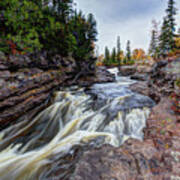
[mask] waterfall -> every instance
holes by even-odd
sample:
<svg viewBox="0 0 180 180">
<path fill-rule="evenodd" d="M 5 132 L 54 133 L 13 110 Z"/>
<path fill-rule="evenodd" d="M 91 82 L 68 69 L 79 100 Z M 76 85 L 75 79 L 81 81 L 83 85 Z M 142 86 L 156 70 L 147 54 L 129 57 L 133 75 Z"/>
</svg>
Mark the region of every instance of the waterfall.
<svg viewBox="0 0 180 180">
<path fill-rule="evenodd" d="M 0 180 L 25 180 L 48 179 L 48 175 L 52 173 L 59 166 L 63 166 L 62 164 L 57 166 L 56 160 L 71 152 L 72 148 L 77 145 L 84 145 L 89 143 L 93 143 L 99 146 L 103 144 L 110 144 L 117 147 L 121 145 L 129 138 L 135 138 L 143 141 L 143 133 L 142 131 L 146 124 L 146 120 L 150 113 L 150 109 L 153 105 L 153 101 L 147 97 L 137 94 L 132 93 L 128 88 L 127 84 L 123 85 L 123 82 L 114 82 L 116 83 L 99 84 L 93 85 L 87 92 L 83 89 L 73 90 L 63 90 L 56 93 L 54 103 L 49 107 L 40 113 L 30 122 L 25 119 L 3 131 L 0 134 Z M 63 177 L 63 172 L 53 177 L 60 179 Z"/>
</svg>

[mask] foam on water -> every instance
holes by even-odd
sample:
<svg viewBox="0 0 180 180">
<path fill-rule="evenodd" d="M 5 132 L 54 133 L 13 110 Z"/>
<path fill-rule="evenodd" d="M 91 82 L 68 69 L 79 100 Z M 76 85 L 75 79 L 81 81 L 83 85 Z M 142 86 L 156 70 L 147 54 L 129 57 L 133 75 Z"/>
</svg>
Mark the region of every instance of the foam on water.
<svg viewBox="0 0 180 180">
<path fill-rule="evenodd" d="M 52 105 L 40 113 L 30 122 L 26 120 L 23 121 L 6 129 L 0 133 L 0 180 L 26 180 L 45 179 L 45 173 L 53 171 L 52 164 L 53 164 L 52 157 L 61 156 L 69 152 L 75 145 L 88 143 L 99 138 L 103 139 L 99 145 L 108 143 L 114 146 L 119 146 L 129 138 L 136 138 L 143 141 L 143 133 L 142 131 L 146 124 L 146 120 L 150 112 L 150 108 L 146 106 L 138 108 L 131 108 L 124 110 L 124 102 L 130 101 L 127 99 L 134 94 L 127 89 L 118 82 L 114 84 L 113 83 L 97 85 L 93 86 L 91 90 L 96 90 L 100 96 L 104 93 L 103 98 L 107 97 L 105 102 L 98 108 L 93 107 L 94 100 L 91 95 L 87 94 L 81 90 L 73 91 L 68 91 L 68 90 L 57 92 L 56 97 Z M 111 88 L 111 93 L 107 90 Z M 120 94 L 119 91 L 125 92 Z"/>
</svg>

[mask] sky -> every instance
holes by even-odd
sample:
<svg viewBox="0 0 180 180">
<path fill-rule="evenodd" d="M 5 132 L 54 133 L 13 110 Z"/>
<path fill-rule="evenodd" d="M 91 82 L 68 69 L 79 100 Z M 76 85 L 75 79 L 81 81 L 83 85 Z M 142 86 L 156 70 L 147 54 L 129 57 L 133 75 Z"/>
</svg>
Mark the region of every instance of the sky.
<svg viewBox="0 0 180 180">
<path fill-rule="evenodd" d="M 126 47 L 127 40 L 131 40 L 131 49 L 142 48 L 147 51 L 149 46 L 151 37 L 152 21 L 154 19 L 159 22 L 162 22 L 162 20 L 165 15 L 165 9 L 167 8 L 167 4 L 168 0 L 74 0 L 77 9 L 81 9 L 86 15 L 90 13 L 94 15 L 97 22 L 98 38 L 97 44 L 98 50 L 100 54 L 104 53 L 105 46 L 107 46 L 111 49 L 116 46 L 117 36 L 121 36 L 121 46 L 124 51 Z M 180 26 L 180 0 L 176 0 L 176 7 L 179 7 L 178 11 L 178 15 L 176 15 L 176 22 L 179 28 Z"/>
</svg>

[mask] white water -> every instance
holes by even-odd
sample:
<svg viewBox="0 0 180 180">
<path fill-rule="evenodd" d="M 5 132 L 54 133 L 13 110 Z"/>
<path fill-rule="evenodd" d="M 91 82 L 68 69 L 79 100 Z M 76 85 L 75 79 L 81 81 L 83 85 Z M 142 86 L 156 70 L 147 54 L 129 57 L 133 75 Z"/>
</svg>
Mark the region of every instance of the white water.
<svg viewBox="0 0 180 180">
<path fill-rule="evenodd" d="M 45 176 L 49 173 L 56 167 L 51 168 L 53 163 L 52 158 L 58 156 L 62 156 L 67 153 L 69 153 L 72 147 L 78 144 L 84 144 L 89 143 L 94 139 L 94 143 L 100 139 L 99 144 L 107 143 L 115 146 L 119 146 L 130 137 L 142 140 L 143 139 L 143 135 L 142 131 L 145 126 L 147 118 L 151 110 L 147 107 L 136 108 L 123 109 L 136 95 L 128 90 L 128 85 L 134 82 L 129 79 L 118 77 L 116 83 L 99 84 L 95 85 L 91 88 L 91 92 L 96 93 L 98 96 L 97 103 L 100 98 L 100 103 L 96 109 L 91 95 L 86 95 L 83 89 L 75 91 L 61 91 L 56 93 L 55 103 L 42 112 L 30 122 L 26 120 L 14 125 L 0 133 L 0 180 L 24 180 L 49 179 Z M 134 99 L 135 104 L 142 103 L 138 100 Z M 140 95 L 140 99 L 144 99 Z"/>
</svg>

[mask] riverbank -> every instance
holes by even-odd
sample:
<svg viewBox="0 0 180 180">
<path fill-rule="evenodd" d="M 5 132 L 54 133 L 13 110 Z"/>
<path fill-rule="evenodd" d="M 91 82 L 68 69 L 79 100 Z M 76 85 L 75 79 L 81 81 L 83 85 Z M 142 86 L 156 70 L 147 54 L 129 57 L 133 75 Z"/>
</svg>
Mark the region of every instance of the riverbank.
<svg viewBox="0 0 180 180">
<path fill-rule="evenodd" d="M 50 105 L 53 92 L 64 86 L 78 85 L 79 86 L 88 87 L 95 83 L 109 82 L 114 81 L 114 76 L 107 72 L 106 68 L 101 67 L 96 70 L 93 76 L 82 76 L 77 81 L 73 81 L 76 76 L 76 66 L 72 58 L 66 59 L 62 58 L 56 66 L 49 66 L 44 63 L 24 67 L 17 65 L 18 60 L 6 59 L 6 64 L 1 63 L 2 72 L 1 76 L 4 84 L 1 88 L 1 104 L 2 109 L 1 117 L 7 117 L 6 122 L 1 121 L 2 129 L 9 125 L 13 125 L 2 135 L 3 139 L 0 147 L 2 150 L 12 144 L 19 146 L 19 151 L 15 145 L 9 154 L 16 165 L 21 167 L 19 172 L 12 168 L 12 173 L 19 174 L 26 172 L 26 168 L 31 168 L 32 163 L 37 162 L 33 166 L 40 167 L 37 171 L 45 170 L 41 173 L 46 177 L 63 177 L 63 180 L 71 178 L 77 180 L 89 180 L 94 179 L 98 180 L 111 179 L 162 179 L 177 178 L 179 171 L 180 136 L 179 131 L 180 127 L 178 109 L 176 101 L 178 97 L 177 79 L 179 75 L 179 60 L 175 61 L 175 65 L 170 63 L 161 63 L 154 65 L 151 71 L 147 74 L 148 78 L 144 83 L 143 89 L 138 87 L 141 82 L 131 84 L 131 90 L 152 97 L 157 103 L 156 107 L 148 97 L 132 94 L 126 85 L 132 82 L 118 82 L 107 84 L 98 84 L 85 92 L 72 92 L 66 91 L 57 93 L 55 103 L 48 109 L 42 111 L 46 107 Z M 103 131 L 110 139 L 114 137 L 106 132 L 116 133 L 117 139 L 112 139 L 113 144 L 118 144 L 116 140 L 120 138 L 120 142 L 130 137 L 121 147 L 113 147 L 109 145 L 104 145 L 98 148 L 93 145 L 88 138 L 97 137 L 99 131 Z M 136 132 L 137 128 L 141 130 L 145 123 L 145 113 L 149 114 L 149 110 L 145 108 L 143 103 L 146 103 L 145 107 L 153 107 L 144 130 L 144 141 L 131 139 L 138 134 L 143 135 L 141 131 Z M 6 157 L 2 154 L 5 166 L 11 167 L 11 161 L 6 162 Z M 106 111 L 102 110 L 102 114 L 98 110 L 107 104 L 109 108 L 104 107 Z M 22 123 L 17 123 L 16 116 L 21 118 Z M 128 111 L 129 108 L 138 108 L 140 110 Z M 121 109 L 125 114 L 118 114 L 118 120 L 116 116 Z M 105 101 L 109 98 L 115 98 L 114 101 Z M 103 140 L 99 136 L 97 144 Z M 98 111 L 93 113 L 91 106 Z M 42 162 L 46 162 L 49 166 L 45 167 Z M 85 142 L 85 146 L 81 141 L 81 137 Z M 42 112 L 37 117 L 36 114 L 41 111 Z M 123 137 L 118 136 L 121 131 Z M 47 168 L 52 170 L 46 173 Z M 35 176 L 40 173 L 31 173 Z M 91 101 L 92 96 L 96 101 Z M 28 158 L 30 153 L 33 158 Z M 64 135 L 67 139 L 63 141 Z M 87 94 L 94 95 L 88 97 Z M 75 141 L 77 145 L 73 146 Z M 86 113 L 90 113 L 88 117 Z M 61 153 L 65 151 L 69 153 Z M 3 174 L 3 166 L 1 171 Z"/>
<path fill-rule="evenodd" d="M 89 86 L 94 83 L 103 82 L 107 82 L 114 81 L 114 76 L 109 73 L 105 68 L 101 67 L 95 70 L 93 76 L 91 75 L 85 77 L 81 77 L 75 81 L 74 80 L 77 74 L 76 65 L 76 61 L 72 58 L 66 58 L 59 56 L 54 56 L 51 61 L 48 61 L 46 55 L 41 55 L 35 58 L 24 55 L 14 56 L 6 56 L 2 53 L 0 53 L 0 130 L 4 129 L 12 124 L 15 124 L 21 117 L 21 120 L 25 119 L 29 119 L 29 122 L 34 117 L 41 111 L 47 107 L 51 104 L 51 100 L 54 92 L 64 86 L 78 85 L 83 86 Z"/>
<path fill-rule="evenodd" d="M 140 82 L 131 85 L 131 89 L 136 92 L 149 96 L 155 100 L 157 104 L 152 110 L 146 124 L 146 128 L 144 130 L 144 141 L 132 139 L 127 140 L 121 147 L 115 148 L 109 145 L 105 145 L 101 148 L 97 148 L 84 152 L 76 166 L 75 171 L 73 176 L 75 180 L 87 180 L 94 179 L 99 180 L 110 179 L 123 180 L 121 179 L 132 180 L 143 179 L 147 180 L 151 179 L 155 180 L 176 179 L 180 178 L 180 131 L 180 116 L 179 112 L 180 108 L 178 103 L 180 102 L 179 87 L 177 87 L 176 82 L 180 74 L 179 70 L 180 60 L 178 59 L 173 62 L 160 62 L 154 65 L 148 76 L 149 77 L 147 81 Z"/>
</svg>

